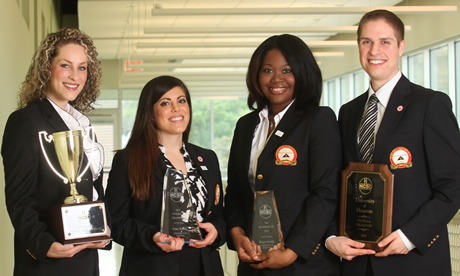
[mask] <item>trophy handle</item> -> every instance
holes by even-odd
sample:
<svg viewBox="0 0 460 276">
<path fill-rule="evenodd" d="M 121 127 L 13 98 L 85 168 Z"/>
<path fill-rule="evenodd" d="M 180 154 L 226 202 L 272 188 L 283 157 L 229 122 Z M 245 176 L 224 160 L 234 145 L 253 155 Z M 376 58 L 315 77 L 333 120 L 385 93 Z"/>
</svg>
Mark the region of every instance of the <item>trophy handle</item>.
<svg viewBox="0 0 460 276">
<path fill-rule="evenodd" d="M 94 127 L 92 126 L 88 126 L 82 133 L 82 137 L 85 138 L 89 136 L 91 129 L 92 136 L 91 141 L 92 139 L 91 153 L 86 166 L 79 176 L 77 176 L 76 181 L 79 182 L 81 181 L 81 177 L 85 174 L 88 169 L 89 169 L 93 155 L 94 149 L 94 144 L 95 138 Z"/>
<path fill-rule="evenodd" d="M 68 183 L 68 179 L 60 174 L 54 167 L 49 160 L 49 159 L 43 145 L 42 134 L 45 139 L 46 142 L 51 143 L 53 136 L 50 134 L 49 136 L 46 131 L 41 131 L 37 134 L 39 134 L 40 145 L 43 153 L 48 164 L 55 174 L 61 178 L 66 185 Z"/>
</svg>

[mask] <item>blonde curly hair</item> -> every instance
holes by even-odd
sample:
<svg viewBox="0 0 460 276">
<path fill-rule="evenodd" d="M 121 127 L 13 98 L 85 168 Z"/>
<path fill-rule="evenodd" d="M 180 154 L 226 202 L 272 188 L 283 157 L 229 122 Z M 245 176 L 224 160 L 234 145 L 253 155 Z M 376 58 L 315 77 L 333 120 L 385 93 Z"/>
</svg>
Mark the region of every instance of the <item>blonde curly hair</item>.
<svg viewBox="0 0 460 276">
<path fill-rule="evenodd" d="M 76 29 L 63 29 L 57 32 L 48 34 L 46 38 L 41 43 L 34 55 L 24 82 L 20 86 L 18 105 L 18 109 L 25 107 L 31 103 L 36 101 L 40 101 L 45 98 L 45 94 L 50 84 L 52 61 L 58 54 L 60 47 L 69 44 L 74 44 L 82 46 L 85 50 L 87 58 L 87 79 L 83 89 L 74 101 L 68 103 L 81 112 L 89 111 L 95 108 L 92 105 L 100 93 L 99 89 L 101 74 L 100 62 L 97 58 L 98 54 L 91 38 L 80 30 Z"/>
</svg>

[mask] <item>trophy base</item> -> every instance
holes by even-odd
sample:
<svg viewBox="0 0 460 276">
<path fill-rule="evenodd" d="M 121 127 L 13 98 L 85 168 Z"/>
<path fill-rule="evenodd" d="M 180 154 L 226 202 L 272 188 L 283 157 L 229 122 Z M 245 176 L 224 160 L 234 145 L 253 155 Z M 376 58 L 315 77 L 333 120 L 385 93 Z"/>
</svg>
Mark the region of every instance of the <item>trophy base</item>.
<svg viewBox="0 0 460 276">
<path fill-rule="evenodd" d="M 77 204 L 89 202 L 88 201 L 86 197 L 87 196 L 81 195 L 75 195 L 77 196 L 72 196 L 66 197 L 66 198 L 64 202 L 66 204 L 73 204 L 77 203 Z"/>
<path fill-rule="evenodd" d="M 103 201 L 93 201 L 95 202 L 90 202 L 75 204 L 66 204 L 54 207 L 50 210 L 51 214 L 51 232 L 56 239 L 58 241 L 63 244 L 77 244 L 102 241 L 105 240 L 109 241 L 113 239 L 109 236 L 109 231 L 107 224 L 105 205 Z"/>
</svg>

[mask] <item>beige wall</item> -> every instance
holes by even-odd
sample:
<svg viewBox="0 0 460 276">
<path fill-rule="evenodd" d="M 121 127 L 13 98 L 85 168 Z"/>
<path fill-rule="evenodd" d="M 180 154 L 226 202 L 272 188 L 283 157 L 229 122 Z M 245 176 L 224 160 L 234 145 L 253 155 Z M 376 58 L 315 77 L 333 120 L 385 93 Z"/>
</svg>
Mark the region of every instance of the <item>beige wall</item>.
<svg viewBox="0 0 460 276">
<path fill-rule="evenodd" d="M 0 140 L 3 135 L 4 126 L 9 115 L 16 107 L 16 97 L 20 84 L 23 80 L 31 60 L 35 47 L 35 41 L 43 38 L 43 32 L 47 32 L 56 30 L 56 20 L 55 16 L 50 14 L 54 8 L 51 0 L 29 0 L 29 27 L 27 26 L 22 13 L 22 1 L 12 0 L 3 1 L 0 10 L 0 32 L 2 41 L 0 44 L 0 77 L 1 96 L 0 105 Z M 4 176 L 3 169 L 0 169 L 0 276 L 12 275 L 14 260 L 13 251 L 13 229 L 8 215 L 6 209 L 4 191 Z M 35 10 L 39 15 L 37 24 L 35 18 Z M 37 1 L 37 9 L 33 6 Z"/>
<path fill-rule="evenodd" d="M 405 33 L 406 46 L 405 49 L 405 54 L 422 50 L 447 40 L 451 40 L 456 38 L 460 38 L 460 1 L 456 0 L 410 0 L 410 6 L 429 6 L 437 5 L 456 6 L 459 10 L 455 13 L 422 15 L 424 14 L 406 15 L 399 15 L 405 25 L 411 25 L 412 30 Z M 323 78 L 326 80 L 350 72 L 361 69 L 358 52 L 358 46 L 339 49 L 333 47 L 328 51 L 344 51 L 346 56 L 338 58 L 317 58 L 321 63 L 320 67 L 323 73 Z M 357 40 L 356 34 L 342 34 L 335 37 L 334 40 Z"/>
</svg>

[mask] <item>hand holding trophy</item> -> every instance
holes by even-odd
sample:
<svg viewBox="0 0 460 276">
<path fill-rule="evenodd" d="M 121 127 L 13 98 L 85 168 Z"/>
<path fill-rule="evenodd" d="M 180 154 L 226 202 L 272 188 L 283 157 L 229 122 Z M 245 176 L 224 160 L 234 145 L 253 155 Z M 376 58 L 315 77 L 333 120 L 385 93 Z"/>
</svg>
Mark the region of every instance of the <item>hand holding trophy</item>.
<svg viewBox="0 0 460 276">
<path fill-rule="evenodd" d="M 56 239 L 63 244 L 75 244 L 100 241 L 105 240 L 110 240 L 104 201 L 99 201 L 89 202 L 85 196 L 79 194 L 76 188 L 76 184 L 81 181 L 82 177 L 89 168 L 92 155 L 94 148 L 94 134 L 93 127 L 88 127 L 86 132 L 78 130 L 59 132 L 48 135 L 46 131 L 39 132 L 39 138 L 42 151 L 50 167 L 56 175 L 63 179 L 64 184 L 70 183 L 70 195 L 65 199 L 64 204 L 51 209 L 53 223 L 52 232 Z M 42 135 L 47 143 L 53 142 L 60 166 L 65 176 L 61 175 L 50 162 L 43 144 Z M 82 170 L 83 161 L 85 155 L 83 149 L 83 138 L 86 138 L 91 131 L 93 144 L 90 157 L 85 168 Z"/>
</svg>

